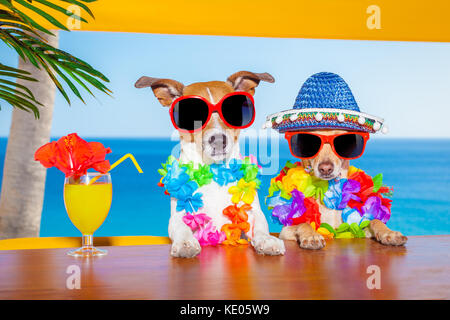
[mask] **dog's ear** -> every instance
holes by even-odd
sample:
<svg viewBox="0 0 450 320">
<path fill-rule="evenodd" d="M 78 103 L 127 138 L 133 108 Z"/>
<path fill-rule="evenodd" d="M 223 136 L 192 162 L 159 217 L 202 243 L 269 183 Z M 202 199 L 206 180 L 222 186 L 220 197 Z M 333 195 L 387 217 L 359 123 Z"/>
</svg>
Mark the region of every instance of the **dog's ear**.
<svg viewBox="0 0 450 320">
<path fill-rule="evenodd" d="M 227 82 L 233 87 L 235 91 L 242 91 L 247 92 L 254 95 L 255 89 L 258 85 L 260 81 L 265 81 L 271 83 L 275 82 L 273 76 L 268 73 L 255 73 L 247 71 L 240 71 L 233 74 L 227 78 Z"/>
<path fill-rule="evenodd" d="M 140 88 L 151 87 L 155 96 L 162 105 L 167 107 L 171 105 L 174 100 L 182 95 L 184 86 L 183 84 L 177 81 L 170 79 L 163 79 L 144 76 L 140 77 L 135 84 L 135 88 Z"/>
</svg>

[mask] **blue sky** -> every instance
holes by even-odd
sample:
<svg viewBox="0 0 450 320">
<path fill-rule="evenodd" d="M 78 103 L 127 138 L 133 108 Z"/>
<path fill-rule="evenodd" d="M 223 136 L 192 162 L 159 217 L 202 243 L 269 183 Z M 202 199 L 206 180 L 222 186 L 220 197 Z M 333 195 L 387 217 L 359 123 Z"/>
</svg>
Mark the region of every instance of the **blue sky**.
<svg viewBox="0 0 450 320">
<path fill-rule="evenodd" d="M 108 76 L 111 81 L 110 86 L 114 93 L 112 98 L 98 92 L 96 98 L 86 97 L 87 104 L 76 101 L 69 108 L 61 95 L 57 95 L 52 132 L 52 136 L 57 137 L 76 131 L 83 137 L 135 137 L 170 136 L 173 131 L 167 108 L 163 108 L 154 97 L 150 89 L 136 89 L 133 84 L 142 75 L 175 79 L 186 84 L 199 81 L 224 80 L 231 74 L 240 70 L 271 73 L 276 79 L 275 84 L 261 83 L 255 94 L 257 113 L 255 124 L 259 128 L 267 114 L 291 108 L 302 83 L 313 73 L 324 71 L 338 73 L 348 82 L 362 111 L 384 118 L 391 131 L 387 137 L 450 137 L 450 43 L 380 42 L 360 41 L 295 39 L 195 36 L 86 32 L 62 32 L 60 40 L 60 47 L 87 61 Z M 8 136 L 11 117 L 11 107 L 3 103 L 0 115 L 0 136 Z M 5 64 L 15 66 L 18 58 L 10 48 L 0 45 L 0 61 Z"/>
</svg>

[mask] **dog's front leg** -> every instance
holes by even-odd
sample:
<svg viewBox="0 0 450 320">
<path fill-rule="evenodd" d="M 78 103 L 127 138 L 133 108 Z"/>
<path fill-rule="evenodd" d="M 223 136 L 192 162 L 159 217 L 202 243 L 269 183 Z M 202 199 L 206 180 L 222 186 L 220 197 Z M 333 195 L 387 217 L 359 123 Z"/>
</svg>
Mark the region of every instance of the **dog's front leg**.
<svg viewBox="0 0 450 320">
<path fill-rule="evenodd" d="M 182 219 L 185 213 L 184 210 L 179 212 L 176 211 L 176 205 L 177 201 L 175 198 L 171 198 L 171 217 L 170 217 L 168 230 L 169 236 L 172 242 L 171 253 L 172 257 L 176 257 L 189 258 L 194 257 L 200 253 L 201 247 L 198 241 L 194 236 L 192 230 L 186 225 Z"/>
<path fill-rule="evenodd" d="M 393 231 L 388 228 L 383 222 L 377 219 L 375 219 L 370 222 L 370 228 L 373 234 L 377 241 L 385 245 L 390 245 L 397 246 L 404 245 L 407 241 L 407 237 L 402 235 L 400 232 Z"/>
<path fill-rule="evenodd" d="M 275 255 L 283 255 L 285 252 L 285 248 L 284 243 L 281 239 L 274 237 L 270 235 L 267 221 L 264 214 L 260 208 L 258 196 L 256 194 L 253 204 L 254 221 L 253 232 L 253 237 L 251 240 L 252 245 L 255 249 L 258 254 Z"/>
<path fill-rule="evenodd" d="M 308 249 L 320 249 L 324 247 L 326 243 L 322 235 L 316 232 L 310 224 L 306 223 L 303 223 L 298 225 L 292 226 L 287 226 L 283 228 L 280 234 L 280 239 L 291 240 L 296 240 L 301 248 Z"/>
</svg>

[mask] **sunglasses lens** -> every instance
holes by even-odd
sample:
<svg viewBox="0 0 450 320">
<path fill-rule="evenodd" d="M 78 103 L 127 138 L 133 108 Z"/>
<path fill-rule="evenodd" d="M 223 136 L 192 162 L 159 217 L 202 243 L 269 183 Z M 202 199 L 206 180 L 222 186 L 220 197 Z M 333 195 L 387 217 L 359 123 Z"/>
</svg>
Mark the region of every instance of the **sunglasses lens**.
<svg viewBox="0 0 450 320">
<path fill-rule="evenodd" d="M 253 121 L 254 115 L 254 106 L 250 98 L 244 95 L 232 95 L 225 99 L 222 104 L 222 114 L 226 122 L 233 126 L 238 127 L 244 127 L 248 125 Z"/>
<path fill-rule="evenodd" d="M 334 140 L 334 147 L 338 155 L 344 158 L 355 158 L 361 156 L 363 152 L 364 148 L 364 139 L 361 135 L 357 134 L 347 134 L 336 137 Z"/>
<path fill-rule="evenodd" d="M 316 155 L 320 149 L 321 145 L 321 139 L 317 136 L 309 134 L 304 134 L 300 133 L 292 136 L 291 139 L 291 148 L 294 156 L 301 158 L 308 158 L 312 157 Z"/>
<path fill-rule="evenodd" d="M 187 98 L 179 101 L 174 105 L 172 113 L 173 113 L 173 119 L 176 126 L 180 129 L 192 131 L 192 130 L 199 129 L 206 123 L 209 113 L 209 109 L 207 103 L 200 99 L 192 98 Z"/>
</svg>

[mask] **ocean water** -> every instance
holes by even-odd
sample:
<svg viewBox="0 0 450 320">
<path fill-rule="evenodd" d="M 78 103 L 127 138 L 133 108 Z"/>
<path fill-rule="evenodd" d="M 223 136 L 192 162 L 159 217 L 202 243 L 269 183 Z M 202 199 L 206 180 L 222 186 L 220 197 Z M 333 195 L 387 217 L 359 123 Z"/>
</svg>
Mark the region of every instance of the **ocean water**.
<svg viewBox="0 0 450 320">
<path fill-rule="evenodd" d="M 450 140 L 438 139 L 434 140 L 418 139 L 373 139 L 368 142 L 365 154 L 362 158 L 352 161 L 351 164 L 361 168 L 371 175 L 383 173 L 385 183 L 394 187 L 392 214 L 388 226 L 407 235 L 429 235 L 450 234 Z M 95 234 L 97 236 L 142 235 L 166 236 L 170 213 L 168 196 L 164 195 L 162 188 L 157 186 L 160 176 L 156 171 L 165 160 L 178 142 L 165 139 L 115 139 L 95 138 L 88 141 L 99 141 L 114 151 L 107 157 L 112 163 L 126 153 L 133 153 L 143 169 L 144 174 L 138 174 L 131 162 L 125 162 L 112 171 L 113 191 L 113 200 L 110 212 L 105 222 Z M 71 223 L 65 211 L 62 194 L 64 175 L 54 167 L 48 170 L 41 226 L 41 236 L 78 236 L 79 232 Z M 261 187 L 259 191 L 261 206 L 268 220 L 271 232 L 280 232 L 281 226 L 272 222 L 269 212 L 264 204 L 264 197 L 267 193 L 271 175 L 263 175 Z M 290 154 L 287 143 L 280 139 L 279 156 L 275 156 L 270 160 L 282 167 L 287 160 L 295 160 Z M 0 138 L 0 179 L 3 174 L 3 164 L 7 140 Z"/>
</svg>

